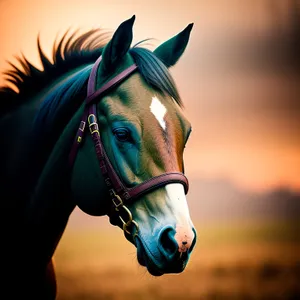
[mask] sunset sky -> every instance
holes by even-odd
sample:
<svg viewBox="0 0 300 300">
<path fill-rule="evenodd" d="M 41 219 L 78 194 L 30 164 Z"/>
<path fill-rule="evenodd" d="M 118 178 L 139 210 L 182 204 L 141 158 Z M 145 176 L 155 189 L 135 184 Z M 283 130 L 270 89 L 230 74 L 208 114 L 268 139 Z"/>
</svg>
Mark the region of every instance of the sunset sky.
<svg viewBox="0 0 300 300">
<path fill-rule="evenodd" d="M 134 42 L 151 37 L 156 39 L 152 43 L 156 45 L 176 34 L 192 22 L 195 23 L 189 44 L 180 62 L 171 70 L 185 105 L 185 111 L 193 126 L 193 132 L 186 149 L 185 161 L 188 176 L 195 178 L 227 178 L 240 186 L 250 189 L 262 190 L 281 185 L 286 185 L 291 188 L 300 189 L 300 115 L 298 102 L 299 96 L 298 79 L 286 73 L 259 68 L 251 63 L 247 56 L 243 59 L 232 54 L 240 49 L 239 41 L 253 41 L 254 45 L 269 35 L 275 24 L 284 30 L 289 19 L 287 6 L 284 1 L 278 1 L 277 14 L 274 22 L 274 10 L 270 11 L 269 1 L 201 1 L 191 0 L 177 1 L 69 0 L 64 1 L 50 0 L 0 0 L 0 72 L 8 68 L 7 60 L 14 62 L 14 56 L 22 53 L 32 62 L 39 66 L 36 43 L 38 33 L 40 33 L 41 43 L 46 53 L 50 55 L 54 39 L 61 36 L 68 28 L 86 30 L 99 27 L 113 31 L 121 22 L 135 14 L 136 20 L 134 27 Z M 4 77 L 0 76 L 0 84 L 4 85 Z"/>
</svg>

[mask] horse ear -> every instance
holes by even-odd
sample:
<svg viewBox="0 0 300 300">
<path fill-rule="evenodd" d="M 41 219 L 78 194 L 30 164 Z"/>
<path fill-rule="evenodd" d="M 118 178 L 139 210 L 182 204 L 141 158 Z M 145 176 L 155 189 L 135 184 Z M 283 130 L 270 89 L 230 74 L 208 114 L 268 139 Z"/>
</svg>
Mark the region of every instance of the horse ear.
<svg viewBox="0 0 300 300">
<path fill-rule="evenodd" d="M 153 51 L 156 56 L 168 67 L 170 67 L 176 64 L 176 63 L 183 53 L 188 43 L 190 35 L 190 33 L 193 27 L 193 23 L 190 23 L 185 29 L 175 36 L 168 40 L 158 47 Z"/>
<path fill-rule="evenodd" d="M 120 24 L 109 43 L 105 47 L 102 54 L 102 61 L 105 71 L 108 71 L 114 68 L 115 66 L 127 52 L 132 42 L 133 35 L 132 30 L 133 24 L 135 20 L 135 15 L 134 15 L 129 19 Z"/>
</svg>

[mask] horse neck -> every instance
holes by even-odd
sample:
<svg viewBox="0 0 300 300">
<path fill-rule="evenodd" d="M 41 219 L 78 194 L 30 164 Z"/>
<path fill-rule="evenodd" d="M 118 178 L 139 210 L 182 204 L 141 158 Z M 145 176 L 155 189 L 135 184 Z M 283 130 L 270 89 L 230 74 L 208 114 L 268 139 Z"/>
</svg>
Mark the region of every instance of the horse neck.
<svg viewBox="0 0 300 300">
<path fill-rule="evenodd" d="M 68 163 L 68 158 L 71 146 L 73 142 L 78 124 L 80 120 L 82 109 L 80 109 L 75 115 L 66 127 L 55 145 L 51 154 L 40 175 L 29 203 L 25 211 L 27 229 L 30 234 L 30 242 L 33 246 L 31 255 L 39 257 L 42 262 L 47 262 L 52 256 L 67 224 L 69 217 L 75 206 L 71 199 L 70 188 L 70 167 Z"/>
<path fill-rule="evenodd" d="M 38 110 L 38 96 L 37 98 L 31 99 L 14 110 L 2 117 L 0 121 L 0 129 L 2 141 L 5 141 L 1 148 L 0 152 L 2 161 L 1 174 L 2 182 L 1 187 L 2 193 L 6 195 L 5 207 L 4 211 L 6 211 L 8 215 L 14 215 L 19 222 L 23 219 L 25 207 L 29 200 L 30 194 L 32 191 L 32 180 L 35 170 L 34 155 L 33 151 L 34 147 L 34 143 L 32 135 L 32 122 Z"/>
<path fill-rule="evenodd" d="M 74 207 L 70 200 L 70 179 L 71 167 L 68 159 L 71 147 L 75 137 L 77 127 L 80 121 L 80 119 L 83 109 L 83 105 L 77 112 L 65 128 L 55 145 L 35 185 L 29 206 L 29 213 L 31 221 L 35 219 L 34 213 L 37 212 L 37 217 L 41 217 L 41 208 L 44 210 L 43 215 L 55 213 L 58 211 L 50 211 L 53 209 L 63 208 L 63 213 L 70 213 Z"/>
</svg>

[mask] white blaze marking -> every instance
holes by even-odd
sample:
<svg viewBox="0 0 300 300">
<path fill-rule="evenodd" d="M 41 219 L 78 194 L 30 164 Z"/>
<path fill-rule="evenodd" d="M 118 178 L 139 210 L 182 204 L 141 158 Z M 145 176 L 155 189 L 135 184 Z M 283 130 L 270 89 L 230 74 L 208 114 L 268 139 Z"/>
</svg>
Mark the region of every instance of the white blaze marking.
<svg viewBox="0 0 300 300">
<path fill-rule="evenodd" d="M 174 183 L 170 184 L 167 184 L 165 187 L 167 193 L 167 197 L 171 200 L 171 204 L 175 214 L 181 219 L 177 220 L 181 223 L 188 223 L 190 220 L 189 208 L 188 207 L 185 194 L 183 185 L 179 183 Z"/>
<path fill-rule="evenodd" d="M 166 129 L 166 122 L 164 121 L 164 117 L 167 111 L 166 107 L 162 104 L 156 96 L 155 96 L 153 97 L 152 98 L 152 103 L 151 101 L 150 109 L 153 114 L 158 121 L 161 126 L 165 131 Z"/>
<path fill-rule="evenodd" d="M 177 219 L 175 239 L 177 242 L 179 247 L 178 252 L 186 252 L 191 245 L 194 238 L 194 233 L 192 230 L 192 221 L 191 221 L 188 207 L 184 191 L 183 185 L 178 183 L 173 183 L 165 186 L 166 191 L 167 193 L 167 197 L 171 200 L 171 204 L 173 212 Z"/>
</svg>

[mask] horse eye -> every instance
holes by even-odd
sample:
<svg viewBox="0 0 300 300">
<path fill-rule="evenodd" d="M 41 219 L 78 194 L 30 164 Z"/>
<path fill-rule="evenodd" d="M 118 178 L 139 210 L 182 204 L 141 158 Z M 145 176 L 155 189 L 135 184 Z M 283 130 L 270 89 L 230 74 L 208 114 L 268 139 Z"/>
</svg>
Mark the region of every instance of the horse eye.
<svg viewBox="0 0 300 300">
<path fill-rule="evenodd" d="M 119 129 L 115 129 L 114 128 L 113 133 L 117 139 L 121 142 L 125 142 L 129 140 L 130 138 L 130 133 L 128 129 L 124 128 L 117 128 Z"/>
</svg>

